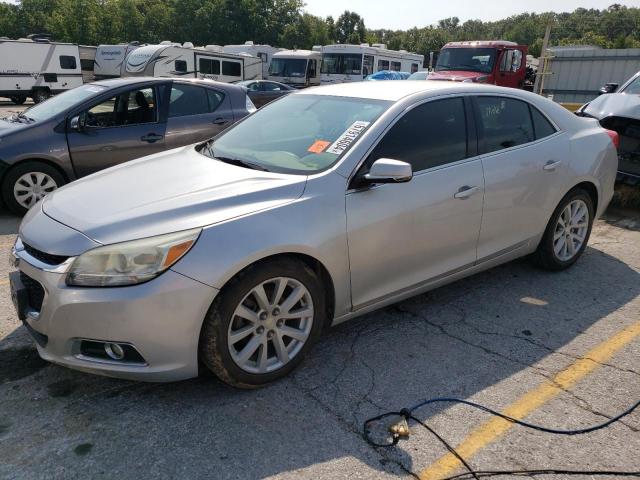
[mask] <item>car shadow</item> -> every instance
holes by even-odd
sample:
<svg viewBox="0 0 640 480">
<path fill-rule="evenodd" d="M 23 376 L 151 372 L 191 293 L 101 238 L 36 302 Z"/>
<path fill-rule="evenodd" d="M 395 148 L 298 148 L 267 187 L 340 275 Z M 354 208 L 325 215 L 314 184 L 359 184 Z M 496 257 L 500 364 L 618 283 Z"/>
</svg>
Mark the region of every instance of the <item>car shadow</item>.
<svg viewBox="0 0 640 480">
<path fill-rule="evenodd" d="M 401 444 L 382 456 L 362 439 L 363 422 L 373 415 L 410 406 L 422 399 L 442 396 L 470 397 L 552 356 L 594 324 L 640 295 L 640 274 L 623 262 L 591 247 L 580 261 L 570 270 L 554 274 L 536 269 L 524 260 L 516 261 L 391 306 L 331 329 L 309 354 L 302 366 L 286 379 L 260 390 L 244 391 L 231 388 L 209 376 L 172 384 L 147 384 L 98 377 L 39 362 L 21 327 L 0 341 L 0 457 L 7 459 L 0 475 L 45 476 L 44 467 L 55 461 L 56 472 L 66 478 L 102 472 L 144 478 L 262 478 L 278 474 L 294 477 L 299 469 L 313 468 L 311 477 L 331 477 L 337 475 L 336 465 L 357 462 L 376 477 L 403 475 L 401 467 L 415 471 L 411 453 Z M 434 415 L 447 406 L 436 406 L 423 414 Z"/>
</svg>

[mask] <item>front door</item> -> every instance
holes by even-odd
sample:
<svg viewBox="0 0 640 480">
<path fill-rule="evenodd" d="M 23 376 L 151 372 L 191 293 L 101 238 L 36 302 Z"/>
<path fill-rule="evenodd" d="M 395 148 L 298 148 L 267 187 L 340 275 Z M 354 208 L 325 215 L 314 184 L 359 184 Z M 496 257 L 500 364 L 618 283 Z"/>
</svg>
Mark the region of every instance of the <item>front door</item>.
<svg viewBox="0 0 640 480">
<path fill-rule="evenodd" d="M 499 60 L 499 69 L 496 84 L 500 86 L 515 88 L 521 88 L 524 80 L 526 65 L 526 51 L 521 48 L 511 48 L 503 51 Z"/>
<path fill-rule="evenodd" d="M 174 82 L 171 88 L 170 94 L 166 134 L 166 148 L 174 148 L 210 139 L 232 124 L 234 120 L 230 99 L 217 89 L 182 83 Z"/>
<path fill-rule="evenodd" d="M 482 214 L 484 185 L 481 161 L 475 158 L 474 144 L 467 142 L 467 124 L 463 99 L 458 97 L 428 102 L 411 109 L 388 131 L 369 157 L 357 175 L 365 174 L 372 162 L 380 158 L 388 158 L 405 161 L 412 165 L 414 176 L 409 183 L 376 185 L 366 189 L 348 191 L 346 198 L 347 226 L 350 262 L 353 308 L 358 308 L 455 272 L 471 265 L 476 261 L 476 249 Z"/>
<path fill-rule="evenodd" d="M 485 194 L 482 227 L 478 245 L 478 256 L 480 260 L 526 246 L 526 242 L 543 232 L 557 201 L 562 194 L 560 190 L 565 183 L 570 144 L 563 132 L 559 132 L 539 110 L 523 101 L 505 97 L 489 96 L 478 96 L 477 101 L 477 119 L 480 141 L 480 153 L 484 153 L 482 160 L 485 179 Z"/>
<path fill-rule="evenodd" d="M 165 149 L 164 137 L 166 124 L 160 121 L 157 102 L 158 94 L 156 87 L 140 87 L 125 91 L 90 107 L 81 113 L 80 117 L 86 119 L 86 123 L 79 129 L 67 128 L 67 137 L 71 158 L 76 174 L 81 177 L 126 161 L 155 153 Z"/>
</svg>

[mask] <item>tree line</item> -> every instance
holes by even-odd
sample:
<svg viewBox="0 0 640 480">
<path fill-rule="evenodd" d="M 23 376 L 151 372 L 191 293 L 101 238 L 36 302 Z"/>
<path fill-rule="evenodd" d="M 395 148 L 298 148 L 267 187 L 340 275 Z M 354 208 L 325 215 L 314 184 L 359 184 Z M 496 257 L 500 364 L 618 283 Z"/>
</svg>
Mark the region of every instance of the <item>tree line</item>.
<svg viewBox="0 0 640 480">
<path fill-rule="evenodd" d="M 346 11 L 337 18 L 316 16 L 306 12 L 303 0 L 22 0 L 15 4 L 0 2 L 0 37 L 19 38 L 34 33 L 49 33 L 55 40 L 91 45 L 127 42 L 156 43 L 165 40 L 180 42 L 190 41 L 197 45 L 242 43 L 247 40 L 288 48 L 307 48 L 334 43 L 386 43 L 390 49 L 403 49 L 424 54 L 439 50 L 447 41 L 505 39 L 529 45 L 531 54 L 539 56 L 546 24 L 552 23 L 551 45 L 594 45 L 606 48 L 625 48 L 640 47 L 640 9 L 615 4 L 604 10 L 579 8 L 569 13 L 525 13 L 496 21 L 468 20 L 462 23 L 457 16 L 440 20 L 435 24 L 403 30 L 367 29 L 363 17 L 355 12 Z"/>
</svg>

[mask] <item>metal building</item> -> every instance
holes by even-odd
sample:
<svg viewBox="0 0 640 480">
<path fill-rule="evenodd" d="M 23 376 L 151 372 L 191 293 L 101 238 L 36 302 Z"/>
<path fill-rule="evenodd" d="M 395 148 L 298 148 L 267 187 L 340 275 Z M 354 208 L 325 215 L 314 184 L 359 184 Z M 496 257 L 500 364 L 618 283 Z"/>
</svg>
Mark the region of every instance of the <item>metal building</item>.
<svg viewBox="0 0 640 480">
<path fill-rule="evenodd" d="M 552 97 L 555 102 L 580 103 L 586 103 L 597 96 L 599 88 L 608 83 L 616 83 L 621 84 L 640 70 L 640 48 L 628 49 L 605 49 L 589 46 L 577 46 L 573 47 L 552 47 L 548 49 L 548 60 L 544 69 L 541 81 L 541 93 L 546 96 Z"/>
</svg>

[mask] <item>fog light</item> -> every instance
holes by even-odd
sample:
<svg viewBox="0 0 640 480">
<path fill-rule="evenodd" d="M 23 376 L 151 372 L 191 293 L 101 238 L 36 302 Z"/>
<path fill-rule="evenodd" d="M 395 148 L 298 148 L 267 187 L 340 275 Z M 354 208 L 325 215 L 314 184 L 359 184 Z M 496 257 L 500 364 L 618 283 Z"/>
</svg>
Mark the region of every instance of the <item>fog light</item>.
<svg viewBox="0 0 640 480">
<path fill-rule="evenodd" d="M 115 360 L 122 360 L 125 355 L 123 348 L 119 344 L 113 343 L 105 343 L 104 348 L 107 355 L 111 358 Z"/>
</svg>

